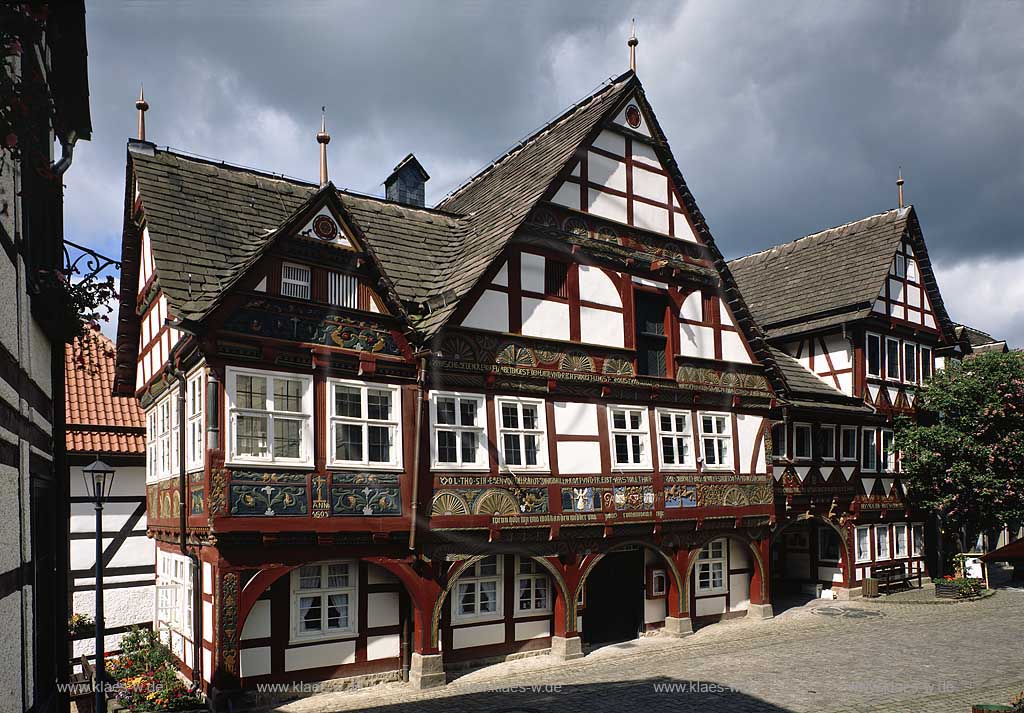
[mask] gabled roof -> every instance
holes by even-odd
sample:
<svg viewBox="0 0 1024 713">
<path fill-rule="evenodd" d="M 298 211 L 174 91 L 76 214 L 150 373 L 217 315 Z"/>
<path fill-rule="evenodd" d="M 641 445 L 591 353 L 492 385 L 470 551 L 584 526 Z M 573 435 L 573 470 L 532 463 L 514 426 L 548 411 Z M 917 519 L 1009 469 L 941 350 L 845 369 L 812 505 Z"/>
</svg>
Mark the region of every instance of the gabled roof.
<svg viewBox="0 0 1024 713">
<path fill-rule="evenodd" d="M 827 383 L 805 368 L 798 360 L 776 347 L 768 347 L 774 361 L 782 375 L 786 385 L 785 401 L 795 406 L 806 408 L 821 408 L 866 414 L 875 413 L 863 400 L 845 394 Z"/>
<path fill-rule="evenodd" d="M 1008 346 L 1006 340 L 998 340 L 990 334 L 966 325 L 959 324 L 955 326 L 956 335 L 961 340 L 966 340 L 974 353 L 997 352 L 1008 352 Z"/>
<path fill-rule="evenodd" d="M 815 233 L 752 255 L 729 261 L 729 267 L 754 317 L 770 338 L 837 325 L 867 316 L 885 281 L 896 250 L 907 229 L 912 207 L 889 211 Z"/>
<path fill-rule="evenodd" d="M 308 183 L 218 163 L 135 142 L 129 155 L 144 207 L 159 284 L 176 316 L 195 321 L 203 318 L 229 286 L 255 262 L 284 224 L 316 198 L 320 187 Z M 435 257 L 461 241 L 467 227 L 463 218 L 440 211 L 397 204 L 381 199 L 340 191 L 336 192 L 341 205 L 374 252 L 402 300 L 421 301 L 433 293 L 439 280 Z"/>
<path fill-rule="evenodd" d="M 144 415 L 135 398 L 112 396 L 115 372 L 113 343 L 98 331 L 65 346 L 65 371 L 66 449 L 70 453 L 107 454 L 145 454 L 145 428 Z"/>
</svg>

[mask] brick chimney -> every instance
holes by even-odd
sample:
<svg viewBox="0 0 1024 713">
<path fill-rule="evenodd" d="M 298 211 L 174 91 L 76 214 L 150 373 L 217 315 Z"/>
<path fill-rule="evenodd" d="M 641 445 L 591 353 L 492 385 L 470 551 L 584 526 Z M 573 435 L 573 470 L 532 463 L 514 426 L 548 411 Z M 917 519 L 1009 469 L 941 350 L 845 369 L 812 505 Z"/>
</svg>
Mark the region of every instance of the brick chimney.
<svg viewBox="0 0 1024 713">
<path fill-rule="evenodd" d="M 425 182 L 429 180 L 429 176 L 414 155 L 410 153 L 394 168 L 392 174 L 385 180 L 386 198 L 389 200 L 409 205 L 421 207 L 425 206 Z"/>
</svg>

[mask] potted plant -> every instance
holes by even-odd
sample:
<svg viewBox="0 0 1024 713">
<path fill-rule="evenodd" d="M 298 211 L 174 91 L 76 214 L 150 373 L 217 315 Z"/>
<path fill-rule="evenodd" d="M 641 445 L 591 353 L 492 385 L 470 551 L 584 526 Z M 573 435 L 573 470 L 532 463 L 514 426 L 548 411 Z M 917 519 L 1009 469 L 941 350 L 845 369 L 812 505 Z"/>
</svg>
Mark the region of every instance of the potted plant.
<svg viewBox="0 0 1024 713">
<path fill-rule="evenodd" d="M 80 614 L 76 613 L 71 616 L 68 621 L 68 630 L 69 638 L 74 639 L 80 639 L 87 638 L 95 634 L 95 623 L 92 617 L 87 614 Z"/>
<path fill-rule="evenodd" d="M 983 591 L 983 585 L 979 580 L 969 579 L 962 576 L 956 577 L 948 575 L 943 578 L 934 580 L 935 588 L 935 596 L 941 598 L 968 598 L 977 596 Z"/>
</svg>

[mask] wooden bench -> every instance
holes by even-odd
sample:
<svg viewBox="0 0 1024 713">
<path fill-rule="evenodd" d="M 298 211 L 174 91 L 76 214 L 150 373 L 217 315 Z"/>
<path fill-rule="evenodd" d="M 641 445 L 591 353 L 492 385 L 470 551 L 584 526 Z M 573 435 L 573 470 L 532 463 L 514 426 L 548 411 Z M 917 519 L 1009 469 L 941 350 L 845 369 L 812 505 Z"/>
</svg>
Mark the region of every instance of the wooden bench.
<svg viewBox="0 0 1024 713">
<path fill-rule="evenodd" d="M 905 583 L 908 588 L 910 587 L 910 580 L 905 563 L 901 562 L 887 565 L 880 565 L 872 567 L 872 578 L 879 580 L 879 587 L 884 586 L 889 590 L 894 583 Z"/>
</svg>

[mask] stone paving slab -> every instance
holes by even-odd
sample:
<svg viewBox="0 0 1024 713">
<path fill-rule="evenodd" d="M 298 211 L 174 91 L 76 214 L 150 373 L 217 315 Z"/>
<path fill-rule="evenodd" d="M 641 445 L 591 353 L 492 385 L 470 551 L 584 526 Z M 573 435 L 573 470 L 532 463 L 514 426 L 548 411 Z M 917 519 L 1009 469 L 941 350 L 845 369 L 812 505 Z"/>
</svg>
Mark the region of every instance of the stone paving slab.
<svg viewBox="0 0 1024 713">
<path fill-rule="evenodd" d="M 321 713 L 356 710 L 377 713 L 454 713 L 485 711 L 496 713 L 601 713 L 605 711 L 681 711 L 737 713 L 967 713 L 972 703 L 1005 703 L 1024 686 L 1024 591 L 1004 590 L 989 598 L 948 607 L 923 606 L 913 601 L 880 603 L 864 600 L 837 602 L 818 600 L 785 611 L 773 620 L 736 619 L 707 627 L 684 639 L 650 637 L 598 650 L 579 660 L 560 664 L 543 655 L 469 671 L 443 688 L 417 692 L 402 684 L 389 684 L 352 692 L 319 694 L 276 707 L 280 713 Z"/>
</svg>

